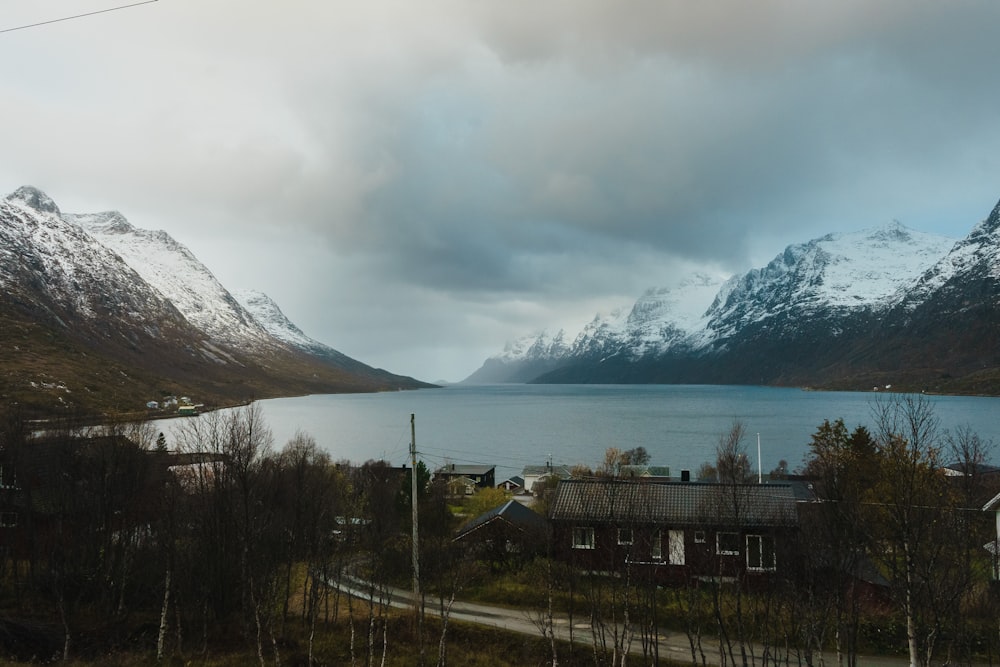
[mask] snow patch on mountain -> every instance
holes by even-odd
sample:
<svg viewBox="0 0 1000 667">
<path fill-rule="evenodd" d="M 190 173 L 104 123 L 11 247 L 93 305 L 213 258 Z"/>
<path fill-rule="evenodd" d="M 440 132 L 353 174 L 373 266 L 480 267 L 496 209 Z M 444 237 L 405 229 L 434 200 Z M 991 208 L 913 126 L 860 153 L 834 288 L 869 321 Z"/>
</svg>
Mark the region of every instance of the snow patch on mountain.
<svg viewBox="0 0 1000 667">
<path fill-rule="evenodd" d="M 975 272 L 1000 282 L 1000 203 L 998 203 L 989 216 L 975 227 L 966 238 L 954 244 L 950 252 L 925 272 L 907 296 L 903 306 L 909 311 L 914 310 L 930 296 L 958 277 L 967 276 Z"/>
<path fill-rule="evenodd" d="M 233 347 L 261 349 L 273 345 L 273 340 L 264 327 L 237 301 L 205 266 L 185 247 L 165 232 L 140 229 L 131 224 L 117 211 L 89 214 L 63 214 L 66 220 L 78 225 L 107 247 L 112 249 L 146 281 L 165 296 L 184 316 L 194 326 L 216 341 Z"/>
<path fill-rule="evenodd" d="M 885 310 L 900 302 L 924 272 L 949 250 L 955 240 L 937 235 L 913 231 L 895 221 L 878 229 L 851 233 L 830 234 L 806 243 L 789 246 L 766 266 L 730 280 L 720 291 L 710 309 L 707 330 L 701 340 L 703 345 L 732 336 L 748 325 L 784 315 L 808 316 L 820 313 L 831 314 L 859 310 Z"/>
<path fill-rule="evenodd" d="M 250 313 L 253 317 L 271 336 L 297 347 L 307 349 L 322 344 L 306 335 L 302 330 L 289 320 L 274 301 L 264 293 L 256 290 L 244 289 L 235 289 L 230 292 L 238 303 Z"/>
<path fill-rule="evenodd" d="M 545 330 L 524 336 L 515 340 L 507 342 L 502 352 L 491 358 L 503 362 L 512 362 L 527 359 L 547 359 L 563 357 L 569 349 L 566 343 L 566 333 L 561 328 L 555 335 Z"/>
<path fill-rule="evenodd" d="M 630 309 L 623 308 L 590 321 L 572 343 L 560 362 L 586 361 L 601 362 L 616 357 L 633 361 L 673 354 L 703 354 L 726 349 L 731 340 L 757 325 L 766 324 L 774 335 L 792 335 L 803 322 L 828 321 L 835 336 L 840 318 L 859 312 L 884 313 L 902 301 L 926 271 L 956 244 L 953 239 L 912 230 L 895 221 L 873 230 L 830 234 L 802 244 L 790 245 L 765 266 L 734 277 L 697 273 L 674 285 L 647 290 Z M 548 352 L 553 349 L 542 334 L 508 344 L 504 352 L 487 360 L 490 365 L 524 363 L 540 359 L 542 351 L 550 365 L 560 360 Z M 954 264 L 968 263 L 976 252 L 975 248 L 952 254 Z M 985 224 L 991 234 L 1000 234 L 1000 205 L 991 225 Z M 1000 243 L 991 237 L 980 245 L 996 248 Z M 940 281 L 957 270 L 954 266 L 937 277 Z"/>
<path fill-rule="evenodd" d="M 150 288 L 122 258 L 80 227 L 65 219 L 51 198 L 35 188 L 24 186 L 0 201 L 0 259 L 0 285 L 9 290 L 21 284 L 30 284 L 40 293 L 48 295 L 52 305 L 66 304 L 70 310 L 85 318 L 112 317 L 135 323 L 147 320 L 146 326 L 153 326 L 150 320 L 166 317 L 178 317 L 177 311 L 158 293 Z"/>
</svg>

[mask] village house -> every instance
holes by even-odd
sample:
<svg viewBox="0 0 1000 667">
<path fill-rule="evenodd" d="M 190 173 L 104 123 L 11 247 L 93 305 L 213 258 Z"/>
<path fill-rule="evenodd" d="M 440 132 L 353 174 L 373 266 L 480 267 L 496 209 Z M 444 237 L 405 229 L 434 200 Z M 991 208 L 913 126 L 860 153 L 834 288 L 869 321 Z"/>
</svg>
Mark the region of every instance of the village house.
<svg viewBox="0 0 1000 667">
<path fill-rule="evenodd" d="M 497 488 L 501 489 L 508 493 L 517 494 L 524 493 L 524 481 L 522 477 L 516 475 L 510 477 L 503 481 L 497 484 Z"/>
<path fill-rule="evenodd" d="M 552 502 L 550 512 L 555 557 L 583 570 L 613 574 L 630 568 L 635 576 L 648 577 L 662 584 L 680 584 L 700 579 L 740 580 L 748 587 L 765 587 L 778 572 L 790 567 L 798 524 L 797 497 L 792 484 L 776 483 L 761 485 L 678 482 L 655 483 L 618 479 L 561 480 Z"/>
<path fill-rule="evenodd" d="M 536 484 L 554 477 L 560 480 L 571 478 L 571 470 L 569 466 L 563 465 L 554 465 L 548 462 L 544 465 L 533 465 L 525 466 L 522 471 L 523 487 L 525 492 L 537 495 L 537 491 L 534 488 Z"/>
<path fill-rule="evenodd" d="M 510 500 L 505 503 L 469 520 L 458 529 L 453 541 L 466 545 L 467 549 L 481 558 L 489 560 L 496 569 L 512 563 L 521 563 L 531 557 L 544 552 L 547 539 L 548 526 L 545 518 L 515 500 Z"/>
<path fill-rule="evenodd" d="M 469 495 L 482 488 L 491 488 L 495 486 L 495 466 L 485 465 L 473 465 L 447 464 L 435 471 L 433 476 L 434 480 L 443 480 L 451 493 L 454 487 L 463 489 L 462 493 Z"/>
</svg>

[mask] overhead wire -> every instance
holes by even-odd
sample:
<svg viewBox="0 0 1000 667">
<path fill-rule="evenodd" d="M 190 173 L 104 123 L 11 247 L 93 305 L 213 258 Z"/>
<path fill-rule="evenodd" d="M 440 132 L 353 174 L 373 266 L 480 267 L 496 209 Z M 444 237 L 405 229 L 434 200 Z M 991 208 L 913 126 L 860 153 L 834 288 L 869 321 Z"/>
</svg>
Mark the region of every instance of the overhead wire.
<svg viewBox="0 0 1000 667">
<path fill-rule="evenodd" d="M 47 25 L 91 16 L 116 11 L 156 2 L 160 0 L 142 0 L 142 1 L 120 6 L 87 12 L 81 14 L 32 23 L 9 28 L 0 29 L 0 33 L 4 33 Z"/>
</svg>

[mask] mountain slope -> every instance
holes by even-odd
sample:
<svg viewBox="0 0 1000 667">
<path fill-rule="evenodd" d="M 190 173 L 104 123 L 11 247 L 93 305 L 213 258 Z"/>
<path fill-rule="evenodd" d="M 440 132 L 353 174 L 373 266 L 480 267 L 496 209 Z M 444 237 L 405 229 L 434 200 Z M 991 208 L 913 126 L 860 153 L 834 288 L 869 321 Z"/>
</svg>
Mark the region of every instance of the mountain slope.
<svg viewBox="0 0 1000 667">
<path fill-rule="evenodd" d="M 275 302 L 264 293 L 254 290 L 235 290 L 231 293 L 236 300 L 273 339 L 280 341 L 324 364 L 350 372 L 360 377 L 368 378 L 375 382 L 384 383 L 386 387 L 417 386 L 426 387 L 433 386 L 410 378 L 396 375 L 382 369 L 377 369 L 352 358 L 308 336 L 298 327 L 287 318 Z"/>
<path fill-rule="evenodd" d="M 929 390 L 995 394 L 1000 392 L 1000 295 L 1000 202 L 989 216 L 923 274 L 900 302 L 887 314 L 881 327 L 871 336 L 861 341 L 851 364 L 856 368 L 872 368 L 877 380 L 887 377 L 916 377 Z"/>
<path fill-rule="evenodd" d="M 515 383 L 528 382 L 539 375 L 555 369 L 564 363 L 564 358 L 571 351 L 565 340 L 566 336 L 564 330 L 560 330 L 554 335 L 550 335 L 546 330 L 508 343 L 500 354 L 491 357 L 476 371 L 462 382 L 470 384 Z"/>
<path fill-rule="evenodd" d="M 604 364 L 610 359 L 634 360 L 650 355 L 662 355 L 673 349 L 687 349 L 695 345 L 705 314 L 722 281 L 721 277 L 697 273 L 671 286 L 650 289 L 629 309 L 619 309 L 607 316 L 597 316 L 583 328 L 570 345 L 566 343 L 567 335 L 563 330 L 551 338 L 545 333 L 508 344 L 503 352 L 490 358 L 464 382 L 524 382 L 572 364 Z"/>
<path fill-rule="evenodd" d="M 734 277 L 717 287 L 709 281 L 699 281 L 705 310 L 684 310 L 671 298 L 672 290 L 649 290 L 626 315 L 624 310 L 589 323 L 561 359 L 554 360 L 531 381 L 540 382 L 611 383 L 625 382 L 782 384 L 864 389 L 885 384 L 938 391 L 1000 393 L 1000 204 L 962 241 L 916 232 L 894 222 L 878 229 L 848 234 L 832 234 L 787 248 L 766 266 Z M 717 291 L 706 304 L 703 296 L 713 288 Z M 499 355 L 486 362 L 496 365 Z"/>
<path fill-rule="evenodd" d="M 789 246 L 763 269 L 756 269 L 728 282 L 709 309 L 705 345 L 714 348 L 724 346 L 734 337 L 747 338 L 749 332 L 758 332 L 769 337 L 795 335 L 805 323 L 826 322 L 836 327 L 838 321 L 860 314 L 885 311 L 901 300 L 911 285 L 953 245 L 954 241 L 943 237 L 915 232 L 895 222 L 879 229 L 847 234 L 832 234 L 802 244 Z"/>
<path fill-rule="evenodd" d="M 188 394 L 207 404 L 226 404 L 271 396 L 348 391 L 369 391 L 426 386 L 414 380 L 393 375 L 335 355 L 314 355 L 275 338 L 242 307 L 187 250 L 162 233 L 137 230 L 118 214 L 67 215 L 47 196 L 35 188 L 23 187 L 0 201 L 0 358 L 0 396 L 29 410 L 48 410 L 57 405 L 70 412 L 133 410 L 166 394 Z"/>
<path fill-rule="evenodd" d="M 111 249 L 177 308 L 189 322 L 217 343 L 231 346 L 257 348 L 274 344 L 271 336 L 222 285 L 208 269 L 184 246 L 176 241 L 165 232 L 139 229 L 130 224 L 120 213 L 113 211 L 93 214 L 65 214 L 64 219 L 81 227 L 101 243 Z"/>
</svg>

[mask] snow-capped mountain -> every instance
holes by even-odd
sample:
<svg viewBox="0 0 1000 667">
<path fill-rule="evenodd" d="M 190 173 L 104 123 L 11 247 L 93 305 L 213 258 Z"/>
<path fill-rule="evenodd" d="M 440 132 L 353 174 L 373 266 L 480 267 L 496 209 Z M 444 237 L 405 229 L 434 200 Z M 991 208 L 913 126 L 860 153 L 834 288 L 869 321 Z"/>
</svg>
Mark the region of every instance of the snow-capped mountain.
<svg viewBox="0 0 1000 667">
<path fill-rule="evenodd" d="M 465 381 L 470 383 L 527 382 L 539 374 L 557 368 L 571 351 L 566 341 L 565 331 L 561 329 L 552 336 L 547 330 L 506 343 L 503 352 L 487 360 L 482 367 Z"/>
<path fill-rule="evenodd" d="M 924 272 L 914 286 L 905 296 L 902 303 L 911 312 L 937 295 L 942 295 L 951 301 L 971 284 L 983 281 L 1000 281 L 1000 202 L 986 219 L 974 227 L 969 236 L 955 244 L 946 255 Z"/>
<path fill-rule="evenodd" d="M 607 315 L 599 315 L 585 325 L 569 344 L 564 329 L 552 338 L 545 332 L 508 343 L 503 352 L 488 359 L 480 369 L 464 381 L 470 383 L 527 381 L 565 365 L 568 360 L 583 360 L 602 361 L 620 355 L 632 359 L 649 354 L 661 354 L 674 347 L 691 346 L 690 340 L 700 329 L 712 300 L 723 281 L 723 277 L 697 273 L 671 286 L 650 289 L 638 299 L 631 309 L 620 308 Z"/>
<path fill-rule="evenodd" d="M 996 369 L 993 391 L 1000 391 L 1000 331 L 995 324 L 1000 303 L 1000 203 L 990 216 L 961 241 L 909 230 L 896 221 L 874 230 L 826 236 L 788 247 L 765 267 L 725 280 L 698 275 L 680 285 L 646 291 L 632 307 L 587 323 L 563 357 L 533 366 L 529 347 L 522 347 L 523 355 L 517 358 L 506 353 L 489 358 L 494 381 L 502 381 L 502 366 L 516 367 L 520 378 L 537 371 L 531 382 L 658 382 L 800 384 L 864 388 L 890 377 L 923 388 L 969 390 L 958 382 L 975 368 Z"/>
<path fill-rule="evenodd" d="M 764 268 L 752 270 L 726 283 L 709 310 L 702 346 L 717 346 L 756 327 L 766 327 L 769 336 L 791 333 L 803 322 L 820 318 L 833 322 L 859 312 L 885 312 L 903 299 L 916 280 L 952 247 L 954 239 L 909 230 L 897 221 L 876 230 L 830 235 L 801 244 L 789 246 Z"/>
<path fill-rule="evenodd" d="M 283 317 L 279 333 L 272 333 L 273 317 L 262 323 L 232 296 L 195 256 L 165 233 L 136 229 L 120 213 L 66 214 L 44 192 L 24 186 L 0 201 L 0 341 L 5 371 L 0 378 L 0 396 L 24 406 L 45 411 L 56 405 L 91 412 L 98 410 L 135 410 L 167 393 L 198 396 L 201 402 L 223 404 L 270 396 L 411 388 L 429 385 L 364 365 L 306 336 Z M 268 312 L 281 314 L 272 302 Z"/>
<path fill-rule="evenodd" d="M 251 316 L 275 339 L 307 353 L 312 356 L 336 365 L 364 377 L 393 377 L 384 371 L 375 369 L 344 354 L 335 349 L 308 336 L 297 326 L 288 319 L 277 304 L 268 295 L 256 290 L 241 289 L 232 291 L 232 295 Z"/>
<path fill-rule="evenodd" d="M 201 262 L 185 247 L 165 232 L 139 229 L 130 224 L 119 212 L 113 211 L 91 214 L 67 214 L 63 216 L 66 221 L 80 226 L 101 243 L 116 253 L 181 312 L 188 321 L 214 341 L 225 345 L 256 348 L 273 344 L 273 338 L 261 324 L 245 309 Z"/>
<path fill-rule="evenodd" d="M 251 315 L 255 322 L 265 329 L 270 336 L 303 349 L 327 347 L 308 336 L 285 316 L 278 305 L 268 296 L 260 291 L 248 289 L 233 289 L 231 294 L 241 307 Z"/>
<path fill-rule="evenodd" d="M 723 277 L 698 272 L 682 280 L 674 286 L 648 289 L 629 310 L 619 309 L 607 317 L 597 317 L 588 324 L 574 342 L 571 351 L 573 356 L 581 358 L 605 358 L 621 354 L 633 359 L 696 348 L 700 343 L 700 332 L 704 330 L 709 307 L 723 282 Z"/>
<path fill-rule="evenodd" d="M 54 321 L 61 327 L 88 325 L 88 329 L 102 329 L 105 336 L 120 335 L 131 338 L 142 333 L 148 336 L 165 336 L 164 327 L 176 329 L 187 326 L 176 308 L 156 290 L 152 288 L 119 256 L 76 225 L 65 220 L 55 202 L 42 192 L 30 187 L 21 187 L 0 202 L 0 287 L 9 299 Z"/>
</svg>

